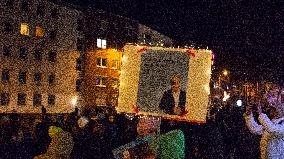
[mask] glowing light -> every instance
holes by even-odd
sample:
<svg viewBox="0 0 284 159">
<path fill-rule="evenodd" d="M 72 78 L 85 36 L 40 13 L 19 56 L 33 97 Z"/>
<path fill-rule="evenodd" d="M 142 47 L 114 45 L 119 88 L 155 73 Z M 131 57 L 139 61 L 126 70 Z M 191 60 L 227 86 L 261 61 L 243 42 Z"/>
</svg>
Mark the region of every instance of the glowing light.
<svg viewBox="0 0 284 159">
<path fill-rule="evenodd" d="M 77 97 L 75 97 L 71 100 L 71 103 L 74 107 L 77 103 L 77 99 L 78 101 Z"/>
<path fill-rule="evenodd" d="M 216 59 L 215 58 L 215 54 L 213 52 L 212 54 L 212 60 Z"/>
<path fill-rule="evenodd" d="M 124 56 L 122 58 L 122 63 L 125 64 L 127 60 L 127 58 L 128 57 Z"/>
<path fill-rule="evenodd" d="M 237 106 L 242 106 L 242 100 L 237 100 Z"/>
<path fill-rule="evenodd" d="M 223 73 L 224 76 L 227 76 L 228 75 L 228 71 L 226 70 L 224 70 Z"/>
<path fill-rule="evenodd" d="M 29 27 L 27 23 L 21 23 L 20 33 L 23 35 L 27 35 L 28 37 L 29 33 Z"/>
<path fill-rule="evenodd" d="M 226 100 L 230 98 L 230 94 L 226 94 L 228 93 L 225 91 L 224 92 L 224 96 L 223 101 L 228 101 Z"/>
</svg>

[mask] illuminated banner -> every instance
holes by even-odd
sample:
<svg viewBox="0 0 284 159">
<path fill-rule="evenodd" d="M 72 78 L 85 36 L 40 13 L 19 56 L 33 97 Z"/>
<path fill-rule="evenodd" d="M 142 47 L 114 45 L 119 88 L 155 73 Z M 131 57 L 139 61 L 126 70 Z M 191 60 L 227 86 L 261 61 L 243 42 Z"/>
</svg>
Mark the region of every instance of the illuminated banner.
<svg viewBox="0 0 284 159">
<path fill-rule="evenodd" d="M 118 103 L 117 112 L 135 113 L 147 115 L 161 116 L 168 118 L 175 118 L 192 121 L 201 122 L 205 122 L 208 104 L 209 86 L 211 71 L 211 58 L 212 52 L 208 50 L 178 49 L 155 47 L 146 47 L 130 45 L 126 45 L 124 48 L 121 71 Z"/>
</svg>

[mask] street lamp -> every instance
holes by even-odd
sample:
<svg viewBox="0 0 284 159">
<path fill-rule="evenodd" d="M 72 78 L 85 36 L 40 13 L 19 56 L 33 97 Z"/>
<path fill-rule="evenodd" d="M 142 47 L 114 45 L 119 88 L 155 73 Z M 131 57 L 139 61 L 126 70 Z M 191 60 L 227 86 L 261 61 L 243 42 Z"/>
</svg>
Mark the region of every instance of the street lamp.
<svg viewBox="0 0 284 159">
<path fill-rule="evenodd" d="M 221 87 L 221 77 L 223 74 L 224 77 L 228 76 L 229 72 L 229 71 L 225 69 L 221 72 L 223 73 L 219 75 L 219 87 Z"/>
</svg>

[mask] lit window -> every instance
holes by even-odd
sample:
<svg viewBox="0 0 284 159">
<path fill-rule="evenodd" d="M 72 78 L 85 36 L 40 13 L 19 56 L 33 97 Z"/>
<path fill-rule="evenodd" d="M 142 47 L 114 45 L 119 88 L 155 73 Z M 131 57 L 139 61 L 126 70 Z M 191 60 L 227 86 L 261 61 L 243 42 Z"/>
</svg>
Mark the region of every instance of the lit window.
<svg viewBox="0 0 284 159">
<path fill-rule="evenodd" d="M 18 98 L 17 105 L 26 105 L 26 94 L 24 93 L 18 93 Z"/>
<path fill-rule="evenodd" d="M 48 95 L 48 105 L 55 105 L 55 95 Z"/>
<path fill-rule="evenodd" d="M 112 63 L 112 69 L 118 69 L 118 60 L 114 60 Z"/>
<path fill-rule="evenodd" d="M 8 82 L 9 80 L 9 70 L 8 69 L 4 69 L 2 72 L 2 82 Z"/>
<path fill-rule="evenodd" d="M 10 94 L 8 93 L 1 93 L 1 97 L 0 101 L 1 99 L 1 104 L 2 106 L 7 105 L 5 106 L 9 105 L 10 98 Z"/>
<path fill-rule="evenodd" d="M 96 86 L 101 87 L 106 87 L 107 79 L 106 77 L 97 77 L 96 80 Z"/>
<path fill-rule="evenodd" d="M 42 95 L 40 94 L 34 94 L 33 97 L 33 106 L 40 106 L 42 102 Z"/>
<path fill-rule="evenodd" d="M 29 27 L 27 23 L 21 23 L 20 33 L 23 35 L 24 35 L 28 36 L 29 34 Z"/>
<path fill-rule="evenodd" d="M 36 26 L 35 36 L 38 37 L 43 37 L 44 36 L 44 32 L 42 28 L 38 26 Z"/>
<path fill-rule="evenodd" d="M 106 45 L 106 40 L 102 39 L 97 39 L 97 47 L 100 48 L 101 48 L 105 49 L 107 44 Z"/>
<path fill-rule="evenodd" d="M 107 66 L 107 59 L 105 58 L 97 58 L 97 67 L 101 67 L 106 68 Z"/>
</svg>

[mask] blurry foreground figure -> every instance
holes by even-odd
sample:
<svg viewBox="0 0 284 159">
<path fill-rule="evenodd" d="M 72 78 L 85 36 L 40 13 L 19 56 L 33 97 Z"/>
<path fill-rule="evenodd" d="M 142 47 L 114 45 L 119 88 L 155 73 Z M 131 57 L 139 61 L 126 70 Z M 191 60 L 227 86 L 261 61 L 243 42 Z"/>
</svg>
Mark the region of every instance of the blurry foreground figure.
<svg viewBox="0 0 284 159">
<path fill-rule="evenodd" d="M 50 126 L 48 131 L 49 135 L 51 138 L 51 142 L 49 146 L 48 147 L 47 152 L 41 155 L 35 157 L 34 159 L 69 159 L 70 157 L 70 155 L 74 145 L 73 139 L 70 133 L 65 131 L 61 128 L 56 126 Z"/>
<path fill-rule="evenodd" d="M 255 105 L 255 110 L 258 114 L 258 120 L 260 124 L 256 122 L 253 115 L 253 111 L 254 107 L 252 105 L 248 105 L 246 111 L 244 115 L 246 122 L 246 124 L 250 131 L 255 134 L 262 135 L 260 143 L 261 157 L 263 159 L 280 159 L 284 158 L 284 106 L 281 102 L 281 94 L 279 86 L 273 86 L 266 96 L 267 101 L 269 105 L 269 108 L 265 115 L 263 111 L 263 104 L 257 103 Z"/>
<path fill-rule="evenodd" d="M 185 148 L 184 133 L 180 130 L 174 130 L 164 134 L 160 135 L 160 129 L 161 119 L 154 117 L 150 117 L 144 116 L 140 117 L 137 125 L 137 130 L 138 136 L 136 140 L 128 144 L 122 146 L 118 148 L 113 151 L 114 155 L 117 159 L 132 159 L 136 158 L 143 159 L 157 159 L 155 158 L 164 159 L 183 159 L 185 155 L 184 152 Z"/>
</svg>

